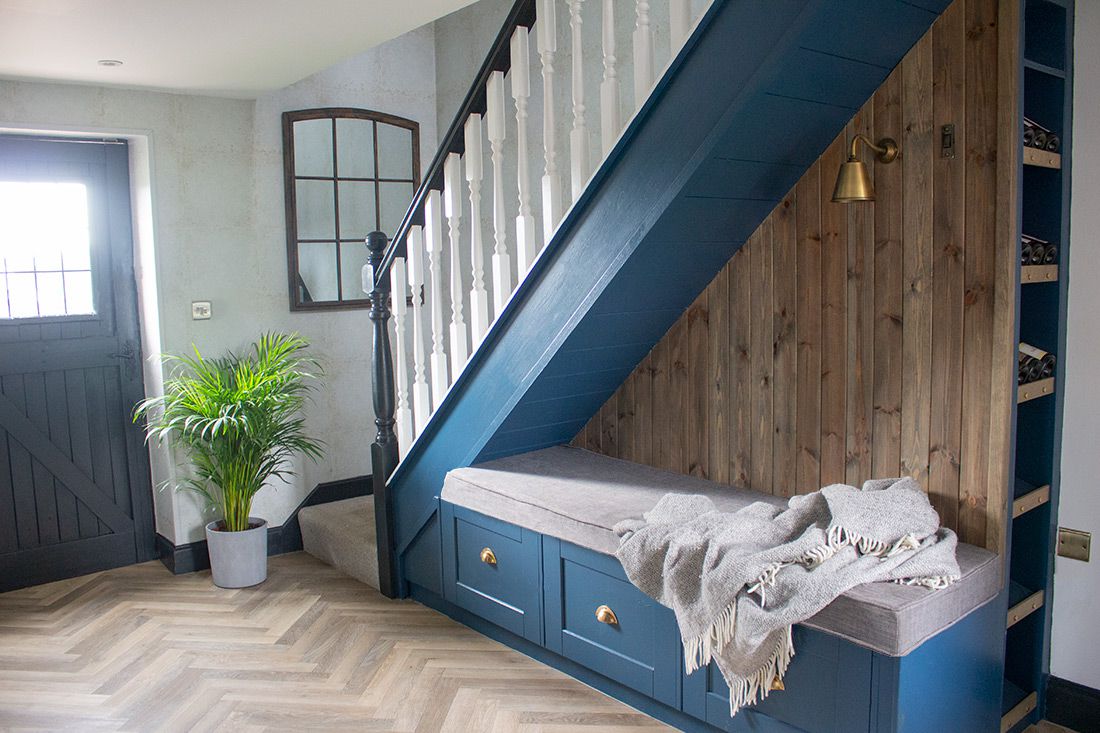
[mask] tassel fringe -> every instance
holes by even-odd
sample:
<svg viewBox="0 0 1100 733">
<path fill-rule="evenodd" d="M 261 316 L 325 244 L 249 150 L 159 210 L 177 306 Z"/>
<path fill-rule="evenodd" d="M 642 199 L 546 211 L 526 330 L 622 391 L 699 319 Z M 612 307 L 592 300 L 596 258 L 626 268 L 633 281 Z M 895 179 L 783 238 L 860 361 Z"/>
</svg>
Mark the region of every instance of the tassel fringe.
<svg viewBox="0 0 1100 733">
<path fill-rule="evenodd" d="M 735 678 L 730 681 L 730 715 L 734 716 L 742 707 L 758 703 L 767 697 L 772 689 L 773 680 L 782 680 L 794 655 L 792 627 L 787 626 L 768 661 L 755 673 L 748 678 Z"/>
<path fill-rule="evenodd" d="M 799 564 L 812 569 L 822 564 L 844 547 L 854 547 L 860 554 L 888 558 L 903 552 L 919 549 L 920 543 L 911 533 L 891 544 L 865 537 L 839 526 L 833 526 L 828 529 L 826 544 L 808 550 L 797 560 L 786 562 L 775 562 L 765 568 L 754 583 L 746 587 L 746 593 L 758 595 L 761 607 L 766 607 L 766 588 L 774 586 L 779 570 L 789 565 Z M 747 705 L 754 704 L 767 697 L 776 678 L 781 681 L 794 654 L 792 627 L 788 626 L 768 661 L 748 678 L 733 680 L 730 684 L 731 716 Z M 685 665 L 688 674 L 706 666 L 734 637 L 736 626 L 736 597 L 733 603 L 717 615 L 705 633 L 684 641 Z M 937 589 L 943 589 L 958 580 L 959 576 L 948 575 L 894 580 L 899 584 Z"/>
</svg>

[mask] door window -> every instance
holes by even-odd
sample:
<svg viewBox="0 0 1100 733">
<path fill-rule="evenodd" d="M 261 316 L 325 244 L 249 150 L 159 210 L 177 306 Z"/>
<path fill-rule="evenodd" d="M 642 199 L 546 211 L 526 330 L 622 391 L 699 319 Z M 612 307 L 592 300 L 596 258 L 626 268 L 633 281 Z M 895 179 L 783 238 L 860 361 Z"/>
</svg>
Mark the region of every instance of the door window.
<svg viewBox="0 0 1100 733">
<path fill-rule="evenodd" d="M 74 182 L 0 181 L 0 319 L 12 319 L 92 315 L 96 312 L 93 291 L 87 188 L 85 184 Z"/>
</svg>

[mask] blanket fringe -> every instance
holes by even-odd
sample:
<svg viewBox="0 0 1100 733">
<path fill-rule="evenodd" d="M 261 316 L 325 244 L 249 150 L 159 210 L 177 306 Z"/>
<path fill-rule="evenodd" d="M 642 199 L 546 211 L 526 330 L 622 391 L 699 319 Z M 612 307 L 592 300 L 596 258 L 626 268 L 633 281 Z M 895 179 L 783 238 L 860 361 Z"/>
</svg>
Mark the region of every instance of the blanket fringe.
<svg viewBox="0 0 1100 733">
<path fill-rule="evenodd" d="M 725 645 L 733 639 L 736 625 L 736 599 L 713 620 L 707 632 L 684 642 L 685 662 L 686 670 L 689 674 L 700 668 L 709 664 L 714 654 L 719 653 Z"/>
<path fill-rule="evenodd" d="M 920 586 L 935 590 L 944 589 L 960 579 L 960 575 L 945 575 L 943 576 L 935 576 L 899 579 L 892 581 L 895 583 L 910 586 Z"/>
<path fill-rule="evenodd" d="M 736 678 L 730 681 L 730 715 L 734 716 L 742 707 L 758 703 L 767 697 L 772 689 L 773 680 L 782 680 L 794 655 L 794 650 L 791 626 L 787 626 L 768 661 L 755 673 L 747 678 Z"/>
<path fill-rule="evenodd" d="M 902 552 L 919 549 L 921 543 L 911 534 L 907 534 L 892 544 L 868 538 L 839 526 L 833 526 L 828 529 L 826 543 L 805 551 L 800 558 L 790 562 L 777 561 L 767 566 L 753 583 L 746 588 L 746 593 L 759 595 L 761 607 L 766 607 L 766 589 L 774 585 L 778 572 L 788 565 L 800 564 L 810 569 L 817 567 L 832 557 L 843 547 L 855 547 L 860 554 L 886 558 L 892 557 Z M 924 586 L 937 589 L 945 587 L 958 578 L 943 578 L 915 579 L 907 584 Z"/>
</svg>

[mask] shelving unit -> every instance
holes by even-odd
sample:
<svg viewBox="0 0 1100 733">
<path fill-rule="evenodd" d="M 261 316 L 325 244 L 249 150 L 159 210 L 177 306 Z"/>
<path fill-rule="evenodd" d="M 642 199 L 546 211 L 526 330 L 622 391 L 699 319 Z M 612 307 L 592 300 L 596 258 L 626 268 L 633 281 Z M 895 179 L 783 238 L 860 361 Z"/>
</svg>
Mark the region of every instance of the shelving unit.
<svg viewBox="0 0 1100 733">
<path fill-rule="evenodd" d="M 1025 117 L 1062 137 L 1058 153 L 1023 146 L 1017 172 L 1019 187 L 1017 240 L 1021 231 L 1059 246 L 1059 264 L 1020 266 L 1017 293 L 1017 339 L 1058 356 L 1054 377 L 1018 386 L 1014 420 L 1014 480 L 1007 537 L 1005 658 L 1001 733 L 1017 733 L 1040 718 L 1045 706 L 1045 685 L 1049 670 L 1051 592 L 1055 548 L 1063 394 L 1056 387 L 1064 377 L 1065 318 L 1069 255 L 1068 227 L 1069 171 L 1072 163 L 1071 124 L 1073 0 L 1021 0 L 1021 7 L 1020 130 Z"/>
<path fill-rule="evenodd" d="M 1022 403 L 1042 397 L 1051 395 L 1055 392 L 1054 384 L 1055 382 L 1054 377 L 1024 384 L 1018 386 L 1018 403 Z"/>
<path fill-rule="evenodd" d="M 1058 265 L 1029 265 L 1021 267 L 1021 284 L 1034 284 L 1052 282 L 1058 281 Z"/>
</svg>

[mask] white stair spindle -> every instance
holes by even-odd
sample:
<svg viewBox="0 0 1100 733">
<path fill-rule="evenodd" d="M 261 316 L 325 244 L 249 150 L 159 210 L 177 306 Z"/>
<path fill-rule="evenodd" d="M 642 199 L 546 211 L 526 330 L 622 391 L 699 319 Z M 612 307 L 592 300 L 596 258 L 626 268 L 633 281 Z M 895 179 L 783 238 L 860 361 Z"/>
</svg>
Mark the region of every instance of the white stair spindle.
<svg viewBox="0 0 1100 733">
<path fill-rule="evenodd" d="M 589 172 L 588 135 L 585 117 L 583 51 L 582 24 L 582 12 L 583 0 L 568 0 L 572 45 L 571 55 L 572 73 L 572 101 L 573 125 L 570 133 L 571 185 L 571 200 L 576 201 L 584 189 Z"/>
<path fill-rule="evenodd" d="M 444 165 L 444 175 L 443 212 L 448 222 L 449 240 L 449 259 L 450 263 L 449 280 L 451 307 L 450 338 L 451 371 L 456 380 L 469 357 L 468 332 L 463 313 L 464 294 L 462 285 L 461 250 L 462 182 L 461 158 L 457 153 L 449 153 Z"/>
<path fill-rule="evenodd" d="M 614 9 L 614 0 L 603 0 L 602 29 L 603 77 L 600 89 L 601 111 L 601 141 L 605 156 L 611 151 L 621 129 L 621 120 L 619 103 L 620 93 L 620 84 L 617 76 Z"/>
<path fill-rule="evenodd" d="M 674 58 L 686 40 L 691 26 L 691 0 L 669 0 L 670 30 L 670 55 Z"/>
<path fill-rule="evenodd" d="M 537 48 L 540 58 L 543 83 L 543 131 L 545 168 L 541 183 L 543 231 L 543 241 L 549 243 L 563 215 L 562 188 L 557 163 L 554 81 L 554 57 L 557 50 L 555 0 L 537 0 L 536 9 Z"/>
<path fill-rule="evenodd" d="M 533 263 L 539 246 L 536 240 L 535 223 L 530 200 L 530 189 L 529 153 L 527 131 L 527 106 L 530 93 L 530 71 L 528 38 L 529 30 L 522 26 L 515 29 L 511 41 L 511 92 L 515 104 L 517 127 L 517 162 L 518 214 L 516 218 L 517 268 L 520 282 Z"/>
<path fill-rule="evenodd" d="M 433 345 L 430 362 L 431 395 L 433 412 L 440 406 L 449 388 L 448 366 L 446 353 L 443 347 L 442 249 L 440 218 L 440 198 L 437 191 L 430 191 L 425 204 L 425 220 L 428 224 L 426 242 L 430 287 L 431 328 Z"/>
<path fill-rule="evenodd" d="M 406 259 L 398 257 L 393 260 L 390 270 L 391 280 L 391 304 L 394 329 L 393 362 L 395 377 L 395 395 L 396 401 L 395 416 L 399 455 L 403 457 L 411 444 L 413 437 L 413 415 L 409 401 L 409 391 L 408 366 L 406 362 L 406 323 L 408 312 L 408 296 Z"/>
<path fill-rule="evenodd" d="M 636 0 L 636 24 L 633 34 L 634 76 L 635 108 L 640 108 L 648 97 L 654 80 L 653 41 L 653 34 L 649 16 L 650 3 L 645 0 Z"/>
<path fill-rule="evenodd" d="M 490 144 L 493 179 L 493 211 L 494 249 L 492 260 L 494 306 L 493 317 L 498 318 L 512 292 L 513 285 L 510 258 L 507 248 L 507 219 L 505 205 L 503 171 L 503 146 L 506 135 L 505 114 L 505 85 L 503 72 L 495 71 L 490 76 L 487 87 L 487 106 L 486 119 L 487 133 Z"/>
<path fill-rule="evenodd" d="M 411 311 L 413 347 L 413 376 L 412 397 L 414 437 L 419 435 L 425 428 L 432 411 L 430 392 L 426 378 L 425 326 L 421 294 L 425 284 L 423 231 L 418 227 L 412 227 L 406 244 L 407 256 L 407 271 L 409 284 L 412 292 L 412 306 Z M 434 301 L 431 307 L 435 307 Z"/>
<path fill-rule="evenodd" d="M 481 212 L 481 185 L 483 177 L 482 147 L 482 115 L 472 113 L 465 123 L 465 151 L 463 159 L 471 206 L 471 249 L 472 283 L 470 294 L 471 334 L 471 348 L 474 352 L 488 331 L 489 323 L 489 311 L 487 293 L 484 281 L 484 257 Z"/>
</svg>

